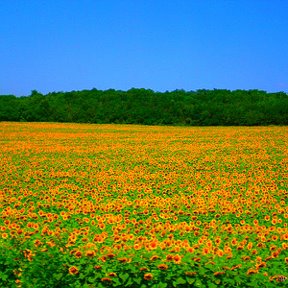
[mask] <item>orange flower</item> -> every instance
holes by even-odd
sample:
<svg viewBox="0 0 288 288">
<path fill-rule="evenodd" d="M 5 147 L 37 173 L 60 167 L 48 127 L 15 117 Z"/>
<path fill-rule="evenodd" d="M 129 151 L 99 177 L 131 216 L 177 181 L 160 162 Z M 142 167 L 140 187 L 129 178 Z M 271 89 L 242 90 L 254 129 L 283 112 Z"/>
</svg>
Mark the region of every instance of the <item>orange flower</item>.
<svg viewBox="0 0 288 288">
<path fill-rule="evenodd" d="M 105 256 L 110 259 L 114 258 L 115 256 L 115 254 L 110 252 L 111 253 L 109 253 Z"/>
<path fill-rule="evenodd" d="M 251 243 L 250 241 L 247 245 L 247 249 L 250 250 L 252 249 L 253 245 L 252 241 Z"/>
<path fill-rule="evenodd" d="M 211 250 L 207 247 L 204 247 L 202 251 L 203 255 L 205 255 L 209 253 L 210 251 Z"/>
<path fill-rule="evenodd" d="M 103 262 L 106 262 L 107 257 L 103 255 L 104 256 L 102 256 L 99 258 L 98 259 Z"/>
<path fill-rule="evenodd" d="M 110 282 L 113 280 L 111 278 L 107 277 L 103 277 L 102 279 L 101 277 L 101 282 Z"/>
<path fill-rule="evenodd" d="M 7 239 L 8 238 L 8 234 L 6 233 L 2 233 L 2 236 L 0 236 L 4 239 Z"/>
<path fill-rule="evenodd" d="M 264 262 L 262 262 L 256 265 L 257 270 L 258 269 L 261 268 L 266 267 L 266 263 Z"/>
<path fill-rule="evenodd" d="M 255 220 L 254 218 L 253 223 L 255 226 L 259 224 L 259 222 L 256 218 Z"/>
<path fill-rule="evenodd" d="M 69 274 L 71 275 L 75 275 L 79 273 L 79 271 L 77 267 L 73 266 L 72 265 L 69 269 Z"/>
<path fill-rule="evenodd" d="M 278 219 L 273 218 L 275 219 L 272 219 L 271 223 L 274 225 L 276 225 L 278 221 L 276 220 Z"/>
<path fill-rule="evenodd" d="M 140 250 L 142 247 L 142 245 L 137 243 L 134 244 L 134 249 L 136 250 Z"/>
<path fill-rule="evenodd" d="M 190 253 L 194 253 L 195 251 L 195 249 L 193 247 L 189 247 L 185 250 Z"/>
<path fill-rule="evenodd" d="M 81 258 L 82 254 L 82 252 L 78 250 L 79 251 L 74 252 L 75 257 L 80 258 Z"/>
<path fill-rule="evenodd" d="M 233 271 L 233 270 L 241 268 L 242 264 L 239 264 L 231 267 L 231 271 Z"/>
<path fill-rule="evenodd" d="M 146 267 L 142 267 L 138 270 L 143 271 L 147 271 L 149 269 Z"/>
<path fill-rule="evenodd" d="M 214 275 L 215 276 L 217 276 L 225 274 L 225 271 L 217 271 L 219 272 L 215 272 Z"/>
<path fill-rule="evenodd" d="M 94 257 L 96 255 L 95 251 L 91 250 L 87 250 L 85 253 L 86 256 L 89 257 Z"/>
<path fill-rule="evenodd" d="M 149 273 L 145 273 L 144 275 L 144 279 L 148 281 L 153 279 L 153 274 Z"/>
<path fill-rule="evenodd" d="M 256 269 L 251 268 L 247 271 L 247 275 L 256 274 L 258 273 L 258 270 Z"/>
<path fill-rule="evenodd" d="M 150 244 L 150 249 L 152 249 L 152 250 L 157 248 L 157 241 L 152 241 Z"/>
<path fill-rule="evenodd" d="M 181 256 L 177 254 L 175 255 L 174 255 L 173 259 L 174 263 L 179 264 L 181 263 Z"/>
<path fill-rule="evenodd" d="M 251 252 L 252 255 L 255 255 L 259 252 L 255 249 L 253 249 Z"/>
<path fill-rule="evenodd" d="M 265 248 L 266 246 L 266 244 L 262 243 L 258 243 L 256 246 L 259 248 Z"/>
<path fill-rule="evenodd" d="M 277 241 L 278 237 L 277 235 L 274 235 L 271 237 L 272 241 Z"/>
<path fill-rule="evenodd" d="M 273 251 L 271 255 L 273 258 L 277 258 L 279 256 L 280 252 L 278 251 Z"/>
<path fill-rule="evenodd" d="M 53 242 L 53 240 L 49 241 L 48 240 L 46 244 L 50 247 L 53 247 L 57 245 Z"/>
<path fill-rule="evenodd" d="M 279 282 L 283 282 L 287 280 L 288 278 L 288 277 L 287 277 L 283 275 L 279 275 L 277 278 L 278 283 Z"/>
<path fill-rule="evenodd" d="M 283 236 L 283 240 L 286 240 L 287 242 L 288 238 L 288 233 L 285 233 Z"/>
<path fill-rule="evenodd" d="M 153 255 L 150 259 L 150 261 L 154 261 L 158 259 L 159 259 L 161 258 L 157 255 Z"/>
<path fill-rule="evenodd" d="M 131 259 L 129 258 L 122 257 L 124 258 L 118 258 L 118 261 L 122 263 L 130 263 L 131 261 Z"/>
<path fill-rule="evenodd" d="M 17 232 L 18 235 L 20 235 L 24 232 L 23 231 L 22 229 L 18 229 Z"/>
<path fill-rule="evenodd" d="M 218 247 L 221 243 L 221 238 L 220 237 L 216 237 L 215 242 L 215 243 Z"/>
<path fill-rule="evenodd" d="M 163 270 L 167 270 L 168 269 L 168 265 L 164 264 L 160 264 L 156 267 L 158 267 L 158 269 Z"/>
<path fill-rule="evenodd" d="M 273 244 L 274 245 L 271 245 L 269 249 L 271 250 L 269 251 L 274 251 L 277 247 L 277 246 Z"/>
<path fill-rule="evenodd" d="M 37 239 L 34 241 L 34 245 L 37 247 L 43 244 L 39 239 Z"/>
<path fill-rule="evenodd" d="M 220 257 L 222 257 L 224 254 L 223 250 L 219 249 L 217 252 L 217 255 Z"/>
<path fill-rule="evenodd" d="M 274 258 L 272 256 L 268 256 L 265 260 L 266 262 Z"/>
<path fill-rule="evenodd" d="M 226 254 L 230 254 L 232 252 L 232 248 L 228 246 L 226 246 L 225 245 L 224 250 Z"/>
<path fill-rule="evenodd" d="M 231 242 L 232 247 L 233 246 L 237 245 L 238 242 L 236 238 L 233 238 Z"/>
<path fill-rule="evenodd" d="M 174 257 L 173 255 L 169 254 L 167 255 L 166 256 L 166 260 L 168 261 L 172 261 Z"/>
<path fill-rule="evenodd" d="M 288 278 L 286 276 L 282 275 L 274 275 L 276 276 L 272 276 L 268 279 L 271 281 L 276 280 L 278 282 L 283 282 L 287 280 Z"/>
</svg>

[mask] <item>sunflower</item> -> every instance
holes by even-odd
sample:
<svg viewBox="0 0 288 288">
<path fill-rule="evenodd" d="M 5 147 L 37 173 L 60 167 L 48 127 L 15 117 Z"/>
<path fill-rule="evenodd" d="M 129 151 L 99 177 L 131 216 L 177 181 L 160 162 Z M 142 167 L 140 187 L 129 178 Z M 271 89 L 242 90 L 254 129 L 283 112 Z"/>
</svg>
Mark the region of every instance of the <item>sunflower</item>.
<svg viewBox="0 0 288 288">
<path fill-rule="evenodd" d="M 167 270 L 168 269 L 168 265 L 166 264 L 159 264 L 157 267 L 158 269 L 163 270 Z"/>
<path fill-rule="evenodd" d="M 148 281 L 153 279 L 153 274 L 151 273 L 145 273 L 144 275 L 144 279 Z"/>
<path fill-rule="evenodd" d="M 71 266 L 68 271 L 69 271 L 70 276 L 71 275 L 75 275 L 79 273 L 79 271 L 77 267 L 75 266 Z"/>
<path fill-rule="evenodd" d="M 175 264 L 180 264 L 181 262 L 181 256 L 177 254 L 175 255 L 174 255 L 173 259 Z"/>
<path fill-rule="evenodd" d="M 101 282 L 110 282 L 113 280 L 111 278 L 107 277 L 103 277 L 102 279 L 101 277 Z"/>
</svg>

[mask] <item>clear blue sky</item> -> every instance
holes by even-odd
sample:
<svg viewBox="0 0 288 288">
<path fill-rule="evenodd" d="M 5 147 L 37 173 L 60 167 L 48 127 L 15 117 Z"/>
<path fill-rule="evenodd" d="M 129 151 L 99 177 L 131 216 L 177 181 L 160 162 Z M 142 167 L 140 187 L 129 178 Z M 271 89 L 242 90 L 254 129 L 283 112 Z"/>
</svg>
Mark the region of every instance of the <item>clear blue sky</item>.
<svg viewBox="0 0 288 288">
<path fill-rule="evenodd" d="M 59 0 L 0 0 L 0 94 L 29 95 L 34 88 L 44 94 L 55 91 L 66 91 L 88 89 L 114 89 L 127 90 L 131 88 L 148 88 L 158 91 L 181 89 L 189 90 L 222 88 L 227 89 L 259 89 L 271 92 L 280 91 L 288 92 L 288 0 L 282 0 Z"/>
</svg>

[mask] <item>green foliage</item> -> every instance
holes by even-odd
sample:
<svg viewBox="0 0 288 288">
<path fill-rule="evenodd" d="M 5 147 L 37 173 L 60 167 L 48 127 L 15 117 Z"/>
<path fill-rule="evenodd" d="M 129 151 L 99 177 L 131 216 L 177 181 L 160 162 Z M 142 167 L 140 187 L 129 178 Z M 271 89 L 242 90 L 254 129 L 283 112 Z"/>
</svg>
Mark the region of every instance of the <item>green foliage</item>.
<svg viewBox="0 0 288 288">
<path fill-rule="evenodd" d="M 55 92 L 43 95 L 34 89 L 29 97 L 0 96 L 0 121 L 68 122 L 89 123 L 110 123 L 158 125 L 215 126 L 236 125 L 288 125 L 288 96 L 285 92 L 273 93 L 257 90 L 238 90 L 232 91 L 219 89 L 190 91 L 178 90 L 160 93 L 147 89 L 137 89 L 133 88 L 127 91 L 123 91 L 111 89 L 104 91 L 95 89 L 89 90 L 66 92 Z"/>
<path fill-rule="evenodd" d="M 0 244 L 0 287 L 15 287 L 15 280 L 17 279 L 16 275 L 17 269 L 18 267 L 17 262 L 19 255 L 19 253 L 13 249 L 4 247 Z"/>
</svg>

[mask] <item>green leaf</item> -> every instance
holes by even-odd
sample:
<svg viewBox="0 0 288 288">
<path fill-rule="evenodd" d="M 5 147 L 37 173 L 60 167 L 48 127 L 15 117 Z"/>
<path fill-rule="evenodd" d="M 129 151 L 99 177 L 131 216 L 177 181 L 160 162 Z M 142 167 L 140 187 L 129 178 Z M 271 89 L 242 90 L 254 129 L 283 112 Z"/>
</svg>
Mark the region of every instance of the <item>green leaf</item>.
<svg viewBox="0 0 288 288">
<path fill-rule="evenodd" d="M 202 267 L 200 267 L 198 271 L 198 274 L 202 276 L 202 275 L 206 275 L 207 273 L 206 269 Z"/>
<path fill-rule="evenodd" d="M 195 281 L 196 280 L 192 278 L 186 277 L 186 280 L 188 284 L 192 285 Z"/>
<path fill-rule="evenodd" d="M 120 279 L 114 278 L 113 281 L 117 286 L 118 287 L 122 285 L 122 283 L 118 280 Z"/>
<path fill-rule="evenodd" d="M 203 282 L 202 284 L 201 280 L 197 279 L 195 282 L 195 286 L 198 287 L 203 287 Z"/>
<path fill-rule="evenodd" d="M 80 272 L 79 279 L 85 279 L 86 277 L 87 276 L 83 273 L 81 274 Z"/>
<path fill-rule="evenodd" d="M 186 284 L 186 280 L 180 277 L 178 278 L 174 281 L 177 285 Z"/>
<path fill-rule="evenodd" d="M 123 274 L 121 274 L 120 273 L 119 278 L 123 280 L 124 284 L 129 277 L 129 274 L 127 273 Z"/>
<path fill-rule="evenodd" d="M 94 283 L 96 278 L 94 277 L 88 277 L 87 280 L 89 283 Z"/>
<path fill-rule="evenodd" d="M 130 278 L 128 278 L 128 280 L 126 284 L 124 285 L 127 286 L 131 286 L 129 285 L 133 284 L 133 280 Z"/>
<path fill-rule="evenodd" d="M 53 276 L 53 278 L 57 280 L 58 281 L 63 277 L 63 273 L 54 273 Z"/>
<path fill-rule="evenodd" d="M 86 267 L 86 272 L 89 273 L 93 271 L 94 271 L 94 266 L 90 264 L 89 264 L 87 268 Z"/>
<path fill-rule="evenodd" d="M 1 280 L 6 281 L 8 279 L 8 275 L 3 273 L 0 274 L 0 279 L 3 279 Z"/>
<path fill-rule="evenodd" d="M 210 282 L 209 284 L 208 282 L 208 287 L 211 288 L 215 288 L 219 287 L 219 286 L 215 284 Z"/>
<path fill-rule="evenodd" d="M 234 279 L 237 283 L 241 283 L 241 277 L 240 277 L 237 275 Z"/>
<path fill-rule="evenodd" d="M 139 276 L 138 278 L 134 278 L 134 282 L 139 285 L 140 285 L 140 284 L 142 280 Z"/>
<path fill-rule="evenodd" d="M 82 265 L 86 266 L 86 261 L 88 261 L 84 258 L 81 258 L 80 260 L 80 264 L 84 264 Z"/>
</svg>

